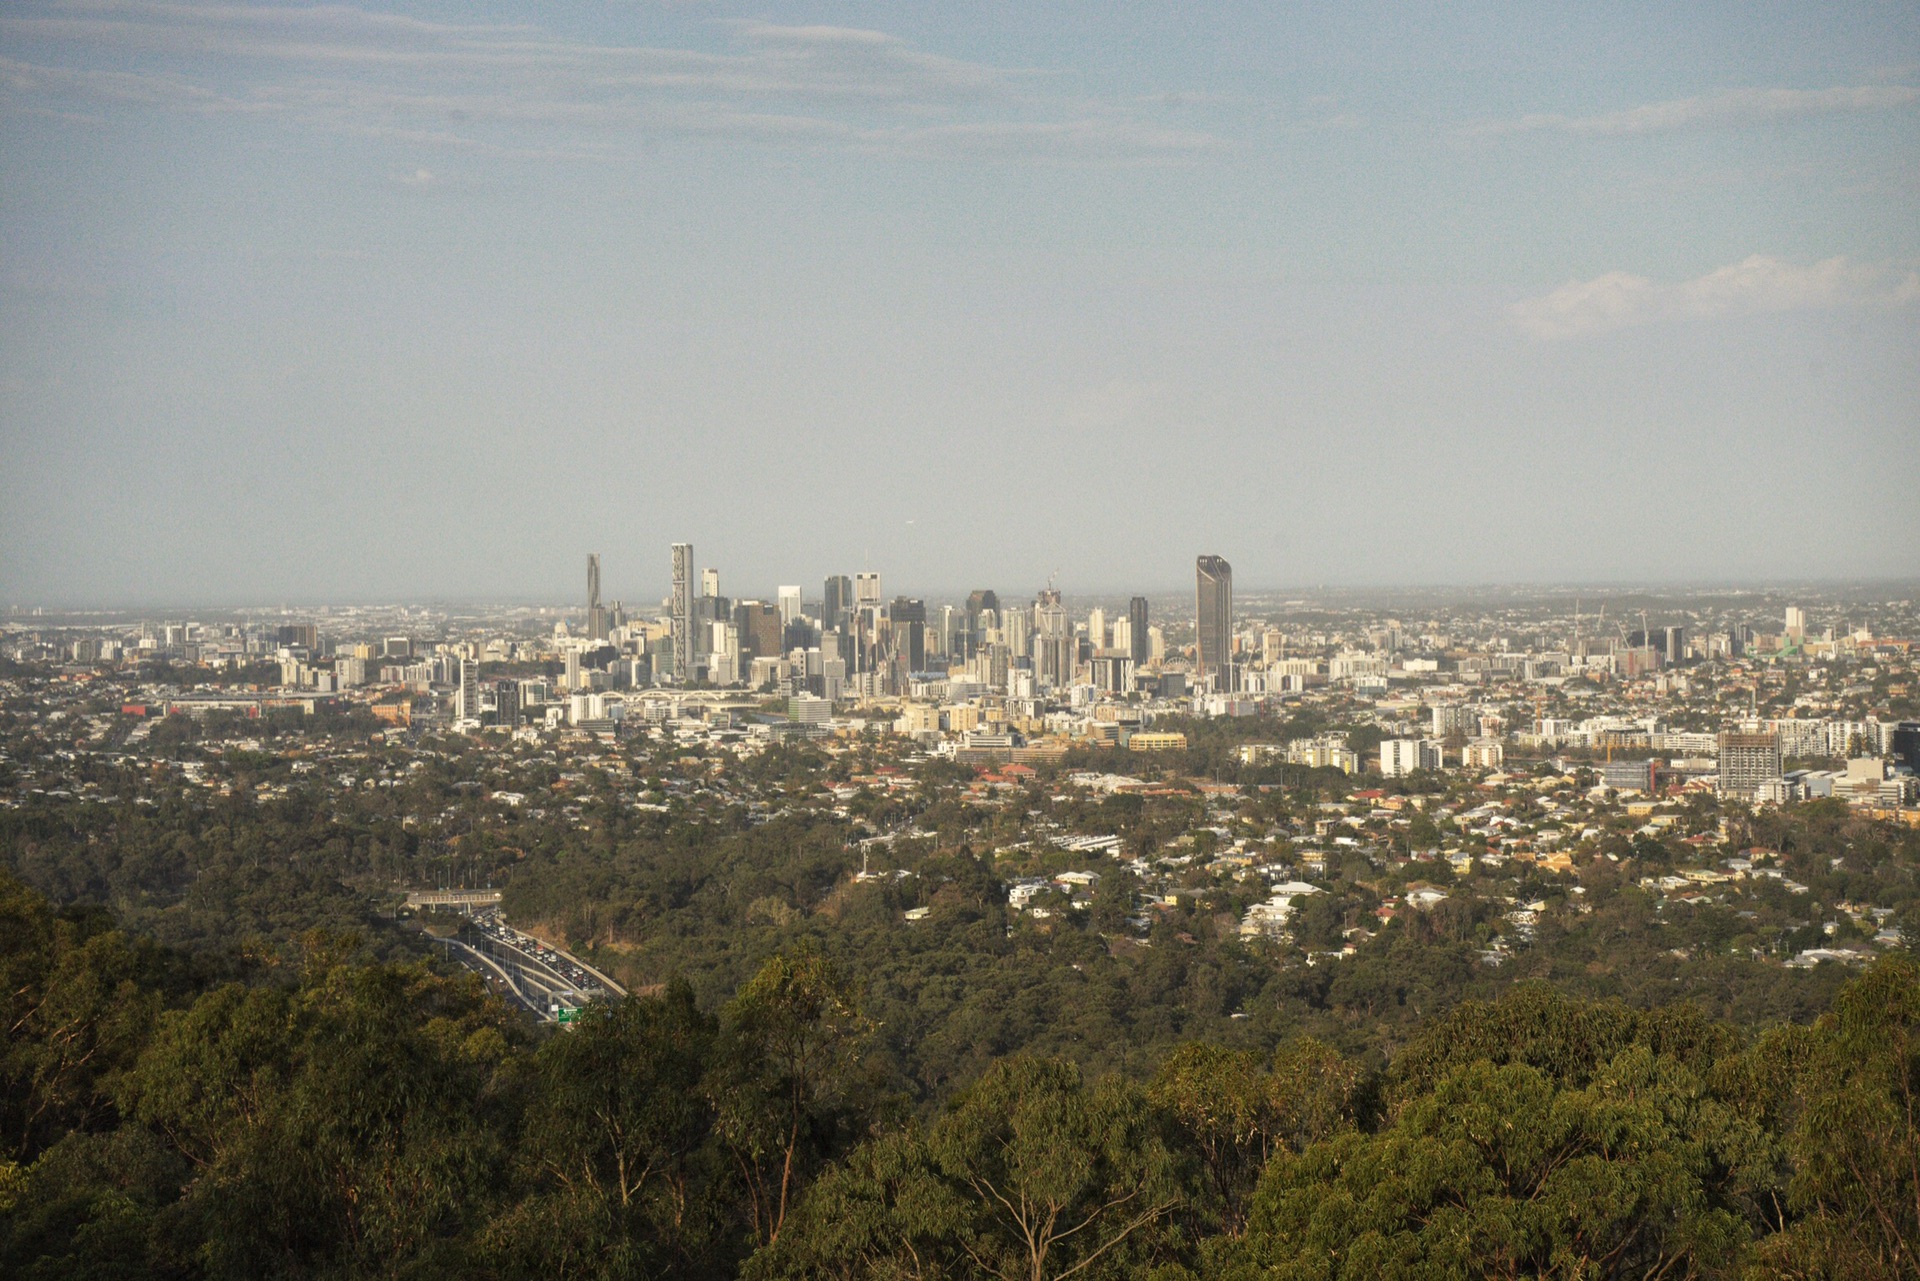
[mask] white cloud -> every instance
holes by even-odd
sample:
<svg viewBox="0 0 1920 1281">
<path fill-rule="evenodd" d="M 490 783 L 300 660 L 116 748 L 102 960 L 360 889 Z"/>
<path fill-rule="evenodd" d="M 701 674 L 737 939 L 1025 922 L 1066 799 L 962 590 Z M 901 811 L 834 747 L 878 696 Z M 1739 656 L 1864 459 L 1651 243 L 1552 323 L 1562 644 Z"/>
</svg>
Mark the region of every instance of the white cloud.
<svg viewBox="0 0 1920 1281">
<path fill-rule="evenodd" d="M 657 138 L 712 138 L 794 146 L 832 146 L 882 153 L 1139 161 L 1219 150 L 1222 140 L 1198 130 L 1166 128 L 1150 106 L 1074 99 L 1048 73 L 939 56 L 879 30 L 745 21 L 715 24 L 727 41 L 720 50 L 587 43 L 524 26 L 431 23 L 335 5 L 299 7 L 80 0 L 50 8 L 27 6 L 0 18 L 0 40 L 58 50 L 69 57 L 0 63 L 0 96 L 29 109 L 56 97 L 191 111 L 272 111 L 314 127 L 514 155 L 605 155 Z"/>
<path fill-rule="evenodd" d="M 1833 114 L 1853 114 L 1895 109 L 1920 102 L 1920 88 L 1897 85 L 1869 85 L 1815 90 L 1740 88 L 1593 115 L 1534 114 L 1475 126 L 1469 134 L 1490 135 L 1545 131 L 1595 137 L 1628 137 L 1698 129 L 1747 127 Z"/>
<path fill-rule="evenodd" d="M 1893 307 L 1920 301 L 1920 274 L 1908 268 L 1856 263 L 1839 256 L 1804 266 L 1763 255 L 1755 255 L 1692 280 L 1667 285 L 1617 270 L 1586 281 L 1572 281 L 1546 295 L 1515 303 L 1509 316 L 1522 331 L 1540 340 L 1579 337 L 1662 320 L 1848 307 Z"/>
</svg>

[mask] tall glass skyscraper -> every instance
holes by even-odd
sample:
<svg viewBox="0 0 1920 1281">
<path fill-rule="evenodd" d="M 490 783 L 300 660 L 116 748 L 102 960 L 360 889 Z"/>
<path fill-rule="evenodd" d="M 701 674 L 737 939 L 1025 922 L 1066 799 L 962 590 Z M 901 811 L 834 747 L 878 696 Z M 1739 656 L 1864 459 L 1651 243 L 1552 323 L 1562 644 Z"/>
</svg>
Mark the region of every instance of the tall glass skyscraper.
<svg viewBox="0 0 1920 1281">
<path fill-rule="evenodd" d="M 832 575 L 825 578 L 822 607 L 822 626 L 825 631 L 844 628 L 853 606 L 853 591 L 851 579 L 845 575 Z"/>
<path fill-rule="evenodd" d="M 606 617 L 601 604 L 601 576 L 600 557 L 596 552 L 588 555 L 587 578 L 587 633 L 589 638 L 596 641 L 605 640 L 608 632 Z"/>
<path fill-rule="evenodd" d="M 1196 562 L 1196 675 L 1203 680 L 1211 676 L 1218 691 L 1230 692 L 1233 682 L 1232 650 L 1232 568 L 1224 558 L 1216 555 L 1200 555 Z"/>
<path fill-rule="evenodd" d="M 1144 596 L 1133 596 L 1129 602 L 1127 616 L 1129 624 L 1130 656 L 1137 667 L 1144 666 L 1148 659 L 1149 649 L 1149 619 L 1148 602 Z"/>
</svg>

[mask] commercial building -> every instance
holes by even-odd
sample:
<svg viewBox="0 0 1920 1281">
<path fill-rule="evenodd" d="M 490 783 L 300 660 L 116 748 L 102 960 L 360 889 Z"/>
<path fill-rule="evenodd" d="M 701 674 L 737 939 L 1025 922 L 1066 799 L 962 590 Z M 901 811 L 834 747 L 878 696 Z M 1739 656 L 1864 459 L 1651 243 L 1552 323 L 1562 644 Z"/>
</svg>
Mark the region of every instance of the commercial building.
<svg viewBox="0 0 1920 1281">
<path fill-rule="evenodd" d="M 1231 655 L 1233 606 L 1231 565 L 1218 555 L 1200 555 L 1196 561 L 1196 675 L 1204 680 L 1211 677 L 1218 692 L 1231 692 L 1234 672 Z"/>
<path fill-rule="evenodd" d="M 733 610 L 733 622 L 737 633 L 740 652 L 743 658 L 776 658 L 784 652 L 781 611 L 775 605 L 752 600 L 740 602 Z"/>
<path fill-rule="evenodd" d="M 847 575 L 830 575 L 825 579 L 822 602 L 822 626 L 824 630 L 837 630 L 845 627 L 854 605 L 852 580 Z"/>
<path fill-rule="evenodd" d="M 1034 611 L 1036 671 L 1042 683 L 1063 686 L 1072 680 L 1077 662 L 1077 644 L 1058 590 L 1046 589 L 1041 592 Z"/>
<path fill-rule="evenodd" d="M 983 631 L 988 628 L 997 628 L 999 624 L 1000 605 L 996 593 L 990 589 L 976 589 L 969 593 L 966 603 L 966 635 L 961 656 L 970 658 L 977 652 L 983 641 Z"/>
<path fill-rule="evenodd" d="M 1887 753 L 1897 765 L 1903 765 L 1916 773 L 1920 773 L 1920 721 L 1903 721 L 1895 725 L 1887 735 L 1888 746 Z"/>
<path fill-rule="evenodd" d="M 1122 745 L 1132 751 L 1185 751 L 1188 745 L 1185 733 L 1166 731 L 1136 731 L 1124 735 Z"/>
<path fill-rule="evenodd" d="M 799 694 L 790 698 L 788 709 L 789 719 L 799 724 L 824 725 L 830 719 L 832 712 L 832 701 L 809 694 Z"/>
<path fill-rule="evenodd" d="M 1149 660 L 1150 628 L 1148 602 L 1144 596 L 1133 596 L 1129 602 L 1126 618 L 1130 654 L 1136 667 L 1143 665 Z"/>
<path fill-rule="evenodd" d="M 599 555 L 595 553 L 588 556 L 587 573 L 587 603 L 586 630 L 589 638 L 596 641 L 605 641 L 608 635 L 608 621 L 601 600 L 601 568 Z"/>
<path fill-rule="evenodd" d="M 926 607 L 924 601 L 918 598 L 899 597 L 894 600 L 888 610 L 893 633 L 896 658 L 904 659 L 909 672 L 925 671 L 926 665 Z"/>
</svg>

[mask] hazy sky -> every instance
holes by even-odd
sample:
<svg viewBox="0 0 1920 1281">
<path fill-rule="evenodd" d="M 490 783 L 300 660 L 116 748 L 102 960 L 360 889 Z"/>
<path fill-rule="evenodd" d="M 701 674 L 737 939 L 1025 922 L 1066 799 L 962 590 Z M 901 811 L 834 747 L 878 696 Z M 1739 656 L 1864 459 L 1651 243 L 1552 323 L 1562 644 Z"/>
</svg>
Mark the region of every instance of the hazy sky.
<svg viewBox="0 0 1920 1281">
<path fill-rule="evenodd" d="M 607 597 L 658 598 L 673 539 L 689 539 L 734 595 L 872 566 L 900 589 L 1029 591 L 1055 571 L 1071 591 L 1165 588 L 1189 581 L 1196 551 L 1226 554 L 1244 585 L 1920 575 L 1920 5 L 1884 4 L 938 4 L 473 3 L 367 7 L 30 0 L 0 8 L 0 604 L 575 596 L 586 551 L 603 554 Z"/>
</svg>

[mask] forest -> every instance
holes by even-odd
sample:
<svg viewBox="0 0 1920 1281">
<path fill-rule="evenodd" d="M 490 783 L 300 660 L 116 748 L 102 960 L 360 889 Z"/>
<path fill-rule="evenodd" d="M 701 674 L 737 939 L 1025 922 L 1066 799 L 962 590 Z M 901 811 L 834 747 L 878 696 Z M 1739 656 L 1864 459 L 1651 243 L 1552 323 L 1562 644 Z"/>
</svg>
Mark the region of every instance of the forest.
<svg viewBox="0 0 1920 1281">
<path fill-rule="evenodd" d="M 684 981 L 617 1004 L 593 1004 L 573 1031 L 541 1036 L 467 975 L 441 974 L 420 959 L 374 960 L 357 936 L 313 929 L 286 951 L 211 960 L 133 936 L 101 908 L 59 908 L 10 877 L 0 882 L 0 957 L 8 1034 L 0 1060 L 0 1273 L 23 1278 L 197 1277 L 1155 1277 L 1907 1277 L 1920 1275 L 1919 968 L 1892 956 L 1846 982 L 1814 1021 L 1745 1030 L 1681 1004 L 1643 1010 L 1527 984 L 1420 1021 L 1388 1066 L 1375 1067 L 1310 1036 L 1287 1037 L 1268 1053 L 1190 1040 L 1144 1071 L 1092 1071 L 1058 1055 L 1024 1051 L 997 1058 L 934 1107 L 918 1107 L 875 1054 L 884 1032 L 839 964 L 806 944 L 768 959 L 723 1003 L 704 1005 Z"/>
</svg>

